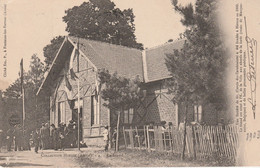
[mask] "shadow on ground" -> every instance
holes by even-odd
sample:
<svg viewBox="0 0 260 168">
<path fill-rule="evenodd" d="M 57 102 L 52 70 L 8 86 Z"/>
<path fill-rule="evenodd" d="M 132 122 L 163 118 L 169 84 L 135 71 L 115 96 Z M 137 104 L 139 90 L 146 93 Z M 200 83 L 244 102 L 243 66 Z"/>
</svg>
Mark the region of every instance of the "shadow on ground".
<svg viewBox="0 0 260 168">
<path fill-rule="evenodd" d="M 4 163 L 5 164 L 0 164 L 0 166 L 5 167 L 25 167 L 26 166 L 27 167 L 32 166 L 33 167 L 37 166 L 41 167 L 39 166 L 47 167 L 45 166 L 49 166 L 51 165 L 43 164 L 38 164 L 24 163 L 18 162 L 20 163 L 12 163 L 8 164 Z"/>
</svg>

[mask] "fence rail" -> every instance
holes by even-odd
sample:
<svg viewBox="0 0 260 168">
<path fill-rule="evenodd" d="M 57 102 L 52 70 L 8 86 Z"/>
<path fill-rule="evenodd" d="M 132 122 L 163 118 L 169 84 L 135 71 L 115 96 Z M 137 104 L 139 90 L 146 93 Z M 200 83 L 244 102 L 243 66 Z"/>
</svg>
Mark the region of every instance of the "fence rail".
<svg viewBox="0 0 260 168">
<path fill-rule="evenodd" d="M 201 159 L 213 157 L 223 157 L 232 159 L 236 158 L 237 151 L 236 150 L 239 144 L 238 137 L 238 130 L 236 126 L 232 125 L 228 125 L 226 126 L 187 126 L 186 131 L 186 146 L 185 155 L 192 158 L 197 158 Z M 170 127 L 165 129 L 161 126 L 155 126 L 151 127 L 147 126 L 137 127 L 138 126 L 132 127 L 131 126 L 128 128 L 123 127 L 124 142 L 126 148 L 139 149 L 144 149 L 150 151 L 168 152 L 180 155 L 182 154 L 184 143 L 183 145 L 184 137 L 184 130 L 180 130 L 174 127 Z"/>
</svg>

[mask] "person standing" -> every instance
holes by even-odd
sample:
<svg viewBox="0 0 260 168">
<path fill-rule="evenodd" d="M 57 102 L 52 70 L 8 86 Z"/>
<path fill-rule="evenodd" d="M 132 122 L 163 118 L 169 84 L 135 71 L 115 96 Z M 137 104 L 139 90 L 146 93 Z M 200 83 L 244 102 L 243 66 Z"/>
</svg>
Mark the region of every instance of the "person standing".
<svg viewBox="0 0 260 168">
<path fill-rule="evenodd" d="M 78 140 L 77 136 L 78 138 L 77 125 L 75 121 L 73 123 L 73 146 L 76 147 L 77 145 L 77 138 Z"/>
<path fill-rule="evenodd" d="M 55 127 L 55 125 L 53 124 L 51 124 L 50 129 L 50 148 L 53 149 L 54 148 L 53 135 Z"/>
<path fill-rule="evenodd" d="M 115 150 L 116 152 L 116 148 L 117 142 L 116 143 L 117 136 L 117 129 L 115 128 L 112 136 L 113 140 L 113 142 Z"/>
<path fill-rule="evenodd" d="M 56 128 L 54 124 L 52 126 L 52 138 L 53 146 L 54 150 L 58 150 L 59 136 L 59 132 L 57 128 Z"/>
<path fill-rule="evenodd" d="M 7 141 L 7 151 L 11 151 L 11 147 L 13 142 L 14 132 L 15 131 L 11 128 L 10 127 L 7 131 L 6 139 Z"/>
<path fill-rule="evenodd" d="M 16 125 L 14 129 L 14 133 L 15 145 L 15 151 L 18 151 L 16 150 L 21 151 L 22 149 L 22 137 L 23 139 L 22 132 L 23 134 L 22 129 L 20 124 L 18 125 Z"/>
<path fill-rule="evenodd" d="M 31 150 L 30 145 L 30 136 L 27 130 L 25 128 L 24 132 L 23 137 L 24 135 L 23 141 L 24 139 L 23 148 L 25 150 Z"/>
<path fill-rule="evenodd" d="M 60 123 L 59 126 L 58 130 L 59 134 L 59 148 L 62 150 L 64 150 L 64 142 L 65 138 L 64 127 L 63 123 Z"/>
<path fill-rule="evenodd" d="M 35 153 L 38 153 L 38 151 L 40 144 L 40 140 L 41 140 L 40 136 L 40 132 L 37 128 L 36 130 L 33 134 L 33 142 L 35 146 Z"/>
<path fill-rule="evenodd" d="M 44 131 L 45 136 L 45 140 L 44 138 L 45 144 L 45 148 L 48 149 L 51 147 L 50 144 L 50 127 L 48 123 L 46 123 L 45 126 L 45 131 L 44 129 L 45 133 Z"/>
<path fill-rule="evenodd" d="M 74 143 L 73 140 L 73 135 L 74 137 L 73 133 L 74 135 L 73 128 L 73 120 L 70 120 L 68 126 L 67 125 L 66 138 L 66 145 L 70 147 L 71 147 L 75 146 L 72 144 Z"/>
<path fill-rule="evenodd" d="M 103 136 L 105 145 L 105 149 L 103 150 L 108 151 L 109 139 L 109 135 L 108 126 L 105 126 L 105 128 L 103 132 Z"/>
<path fill-rule="evenodd" d="M 0 129 L 0 153 L 1 151 L 3 142 L 3 138 L 4 134 L 3 135 L 3 130 Z"/>
<path fill-rule="evenodd" d="M 43 151 L 46 147 L 45 145 L 47 144 L 45 144 L 46 140 L 44 139 L 46 139 L 45 135 L 46 137 L 45 131 L 46 133 L 45 129 L 46 131 L 45 126 L 45 125 L 46 124 L 42 123 L 42 127 L 40 129 L 40 145 Z"/>
</svg>

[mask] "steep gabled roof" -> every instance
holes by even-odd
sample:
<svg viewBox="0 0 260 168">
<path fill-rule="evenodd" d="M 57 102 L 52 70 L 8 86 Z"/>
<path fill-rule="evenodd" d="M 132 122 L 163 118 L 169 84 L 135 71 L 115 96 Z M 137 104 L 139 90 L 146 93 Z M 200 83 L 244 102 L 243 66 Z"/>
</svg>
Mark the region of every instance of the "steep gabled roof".
<svg viewBox="0 0 260 168">
<path fill-rule="evenodd" d="M 143 81 L 143 77 L 142 56 L 142 51 L 137 49 L 125 47 L 124 46 L 116 45 L 111 44 L 107 43 L 79 38 L 79 39 L 75 37 L 69 36 L 69 40 L 71 40 L 76 46 L 78 39 L 80 44 L 79 48 L 84 54 L 97 68 L 97 69 L 101 69 L 104 68 L 108 70 L 112 73 L 116 72 L 121 76 L 122 76 L 133 79 L 137 76 L 139 76 L 140 80 Z"/>
<path fill-rule="evenodd" d="M 65 64 L 66 60 L 68 60 L 69 59 L 71 54 L 73 50 L 73 45 L 65 38 L 62 44 L 53 61 L 51 65 L 49 70 L 45 72 L 44 77 L 44 79 L 41 85 L 36 94 L 37 96 L 43 89 L 44 88 L 51 88 L 56 81 L 56 80 Z M 50 89 L 47 89 L 47 91 L 50 91 Z"/>
<path fill-rule="evenodd" d="M 137 75 L 142 82 L 143 80 L 143 74 L 142 55 L 142 51 L 137 49 L 125 47 L 123 46 L 117 45 L 96 41 L 69 36 L 63 40 L 64 41 L 59 50 L 48 72 L 46 72 L 44 80 L 39 89 L 37 95 L 39 94 L 41 90 L 45 87 L 52 86 L 59 74 L 66 61 L 70 58 L 73 48 L 77 46 L 79 40 L 79 49 L 82 54 L 94 65 L 96 69 L 101 69 L 105 68 L 111 73 L 117 72 L 121 76 L 134 79 Z"/>
<path fill-rule="evenodd" d="M 181 49 L 185 41 L 186 40 L 181 40 L 164 44 L 160 46 L 152 48 L 142 51 L 137 49 L 96 41 L 70 36 L 68 36 L 64 41 L 59 50 L 48 72 L 46 72 L 45 78 L 37 93 L 38 94 L 45 87 L 52 86 L 59 74 L 66 61 L 70 58 L 73 48 L 76 47 L 79 41 L 79 49 L 82 54 L 93 64 L 96 69 L 107 69 L 111 73 L 117 72 L 121 76 L 132 79 L 138 76 L 140 80 L 146 83 L 166 79 L 171 77 L 169 72 L 165 64 L 166 54 L 173 53 L 175 49 Z"/>
<path fill-rule="evenodd" d="M 169 72 L 166 66 L 165 62 L 166 54 L 168 54 L 173 53 L 176 48 L 178 50 L 182 48 L 185 41 L 186 40 L 178 40 L 178 41 L 166 43 L 166 44 L 152 48 L 146 50 L 144 56 L 145 58 L 143 59 L 145 62 L 147 68 L 143 71 L 147 71 L 143 74 L 145 74 L 145 77 L 143 77 L 147 80 L 144 82 L 149 82 L 156 81 L 164 79 L 171 77 Z"/>
</svg>

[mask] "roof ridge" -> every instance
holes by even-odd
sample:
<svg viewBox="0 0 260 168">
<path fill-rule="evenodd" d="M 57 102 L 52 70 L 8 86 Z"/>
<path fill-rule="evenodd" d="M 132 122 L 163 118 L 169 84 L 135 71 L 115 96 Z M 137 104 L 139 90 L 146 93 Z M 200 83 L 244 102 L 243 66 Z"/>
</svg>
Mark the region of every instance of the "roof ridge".
<svg viewBox="0 0 260 168">
<path fill-rule="evenodd" d="M 171 42 L 167 42 L 163 44 L 149 48 L 145 49 L 147 51 L 154 49 L 156 49 L 160 47 L 166 46 L 174 43 L 180 42 L 186 39 L 176 39 L 176 40 Z"/>
<path fill-rule="evenodd" d="M 143 50 L 135 48 L 125 46 L 121 45 L 115 44 L 110 43 L 101 41 L 88 39 L 86 38 L 78 38 L 81 39 L 93 42 L 107 44 L 108 45 L 115 46 L 128 49 L 132 50 L 136 50 L 142 52 Z M 79 37 L 73 36 L 67 36 L 70 37 L 77 38 Z"/>
</svg>

